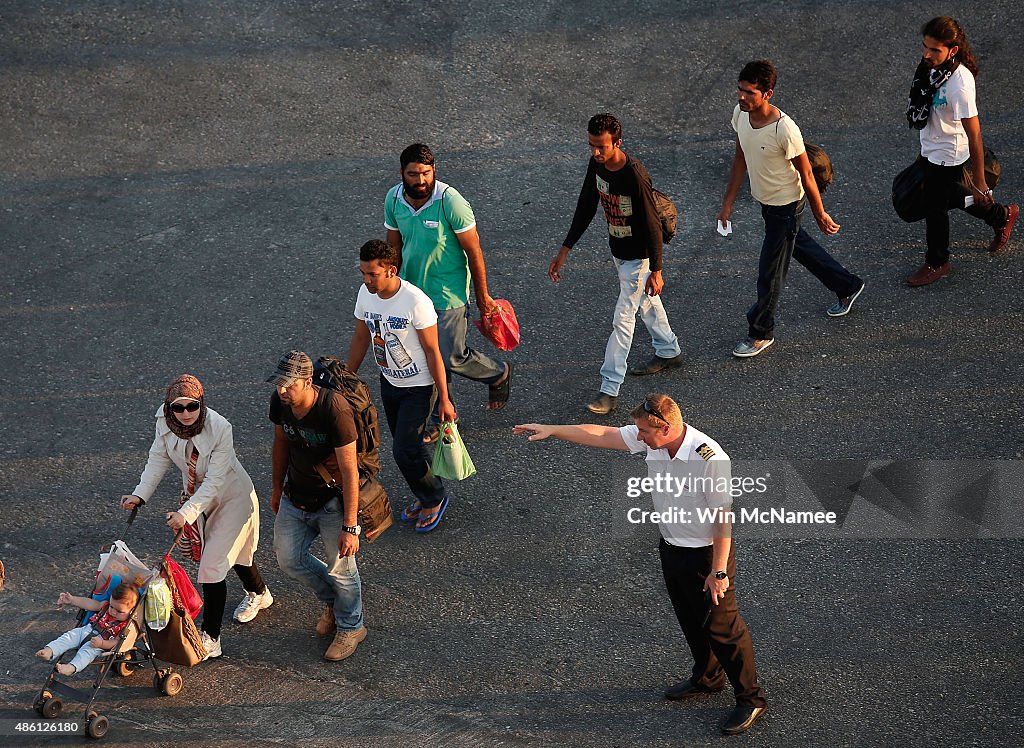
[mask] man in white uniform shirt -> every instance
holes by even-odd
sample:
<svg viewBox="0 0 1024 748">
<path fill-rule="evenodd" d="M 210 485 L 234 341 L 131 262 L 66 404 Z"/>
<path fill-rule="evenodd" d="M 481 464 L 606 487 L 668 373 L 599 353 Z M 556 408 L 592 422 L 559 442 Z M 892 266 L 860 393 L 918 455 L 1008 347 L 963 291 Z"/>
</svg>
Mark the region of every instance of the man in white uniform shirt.
<svg viewBox="0 0 1024 748">
<path fill-rule="evenodd" d="M 684 422 L 678 404 L 666 394 L 650 394 L 631 413 L 635 424 L 619 428 L 592 424 L 570 425 L 524 424 L 513 427 L 514 434 L 528 434 L 531 442 L 552 437 L 581 445 L 646 454 L 650 479 L 666 475 L 688 482 L 687 490 L 655 490 L 652 494 L 662 536 L 659 549 L 665 583 L 678 620 L 695 661 L 690 678 L 665 690 L 666 699 L 678 700 L 722 690 L 727 678 L 734 689 L 737 706 L 721 728 L 724 734 L 745 732 L 766 710 L 766 699 L 758 682 L 751 637 L 735 601 L 735 549 L 727 519 L 719 513 L 717 521 L 699 522 L 697 509 L 729 511 L 732 504 L 730 491 L 731 465 L 729 457 L 713 439 Z"/>
</svg>

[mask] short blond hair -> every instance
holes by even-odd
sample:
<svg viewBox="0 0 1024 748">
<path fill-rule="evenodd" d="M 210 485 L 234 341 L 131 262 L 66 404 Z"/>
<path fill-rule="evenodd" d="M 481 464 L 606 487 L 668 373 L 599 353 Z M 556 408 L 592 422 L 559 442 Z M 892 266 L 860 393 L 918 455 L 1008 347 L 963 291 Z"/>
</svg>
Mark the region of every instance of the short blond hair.
<svg viewBox="0 0 1024 748">
<path fill-rule="evenodd" d="M 652 426 L 657 427 L 667 424 L 676 428 L 681 428 L 684 422 L 680 407 L 670 396 L 660 393 L 649 393 L 643 401 L 632 410 L 630 414 L 635 420 L 644 419 Z"/>
</svg>

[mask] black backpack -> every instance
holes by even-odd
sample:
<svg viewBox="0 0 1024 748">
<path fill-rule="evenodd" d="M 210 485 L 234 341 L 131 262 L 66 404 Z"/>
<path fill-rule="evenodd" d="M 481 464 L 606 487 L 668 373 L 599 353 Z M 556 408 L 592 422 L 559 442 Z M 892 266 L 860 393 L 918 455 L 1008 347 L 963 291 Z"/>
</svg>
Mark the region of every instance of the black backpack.
<svg viewBox="0 0 1024 748">
<path fill-rule="evenodd" d="M 677 230 L 678 210 L 676 205 L 668 195 L 656 189 L 652 188 L 654 200 L 655 211 L 662 228 L 662 237 L 663 243 L 670 243 L 676 234 Z"/>
<path fill-rule="evenodd" d="M 368 387 L 363 380 L 336 357 L 320 357 L 314 365 L 313 381 L 317 386 L 330 388 L 344 395 L 352 410 L 357 432 L 357 441 L 358 465 L 361 482 L 367 478 L 376 476 L 380 469 L 380 462 L 378 450 L 381 440 L 381 435 L 378 414 Z"/>
</svg>

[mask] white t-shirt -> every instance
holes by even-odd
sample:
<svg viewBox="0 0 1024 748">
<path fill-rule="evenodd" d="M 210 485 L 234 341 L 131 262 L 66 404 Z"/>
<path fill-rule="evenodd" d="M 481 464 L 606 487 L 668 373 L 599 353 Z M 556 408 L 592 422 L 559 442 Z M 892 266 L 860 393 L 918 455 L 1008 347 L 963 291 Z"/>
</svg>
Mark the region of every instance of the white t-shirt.
<svg viewBox="0 0 1024 748">
<path fill-rule="evenodd" d="M 670 474 L 676 486 L 667 490 L 651 492 L 655 511 L 663 515 L 679 509 L 688 514 L 679 514 L 677 522 L 659 522 L 659 530 L 668 544 L 685 547 L 703 547 L 713 544 L 713 522 L 701 519 L 697 510 L 730 512 L 732 506 L 731 485 L 731 460 L 718 443 L 702 432 L 687 424 L 683 441 L 674 457 L 670 457 L 667 449 L 652 449 L 638 439 L 639 430 L 636 425 L 623 426 L 618 430 L 629 451 L 634 454 L 647 451 L 648 477 L 657 482 L 657 474 Z"/>
<path fill-rule="evenodd" d="M 960 120 L 977 116 L 975 77 L 962 63 L 933 96 L 932 109 L 926 125 L 920 132 L 921 155 L 931 162 L 940 165 L 953 166 L 963 164 L 970 156 L 967 134 Z"/>
<path fill-rule="evenodd" d="M 381 299 L 378 295 L 370 293 L 364 284 L 360 287 L 355 308 L 355 317 L 365 322 L 370 332 L 372 354 L 382 373 L 389 382 L 398 387 L 410 387 L 434 384 L 417 331 L 436 325 L 438 319 L 433 303 L 425 293 L 407 281 L 402 280 L 398 292 L 389 299 Z"/>
<path fill-rule="evenodd" d="M 804 192 L 799 173 L 790 161 L 806 151 L 799 127 L 792 119 L 780 111 L 781 119 L 757 129 L 750 126 L 749 113 L 741 111 L 737 104 L 732 115 L 732 127 L 736 131 L 746 164 L 752 195 L 761 204 L 779 206 L 795 202 L 803 197 Z"/>
</svg>

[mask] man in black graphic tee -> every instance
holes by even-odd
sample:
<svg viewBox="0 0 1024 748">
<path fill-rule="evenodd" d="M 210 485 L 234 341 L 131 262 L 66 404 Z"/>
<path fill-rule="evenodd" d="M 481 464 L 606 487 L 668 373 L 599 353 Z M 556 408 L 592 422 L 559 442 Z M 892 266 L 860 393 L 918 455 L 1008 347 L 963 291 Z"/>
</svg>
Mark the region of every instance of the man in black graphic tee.
<svg viewBox="0 0 1024 748">
<path fill-rule="evenodd" d="M 660 222 L 655 209 L 651 180 L 644 166 L 621 149 L 621 124 L 611 114 L 597 114 L 587 123 L 591 157 L 570 228 L 561 248 L 549 267 L 549 278 L 557 283 L 569 253 L 591 222 L 600 202 L 607 220 L 610 246 L 618 271 L 620 289 L 601 373 L 602 381 L 597 399 L 586 406 L 592 412 L 605 415 L 616 407 L 618 394 L 626 372 L 626 362 L 631 345 L 638 311 L 652 338 L 655 354 L 648 363 L 628 370 L 631 375 L 652 374 L 667 368 L 680 367 L 682 357 L 677 339 L 670 326 L 660 295 L 664 287 L 662 276 L 662 236 Z"/>
</svg>

